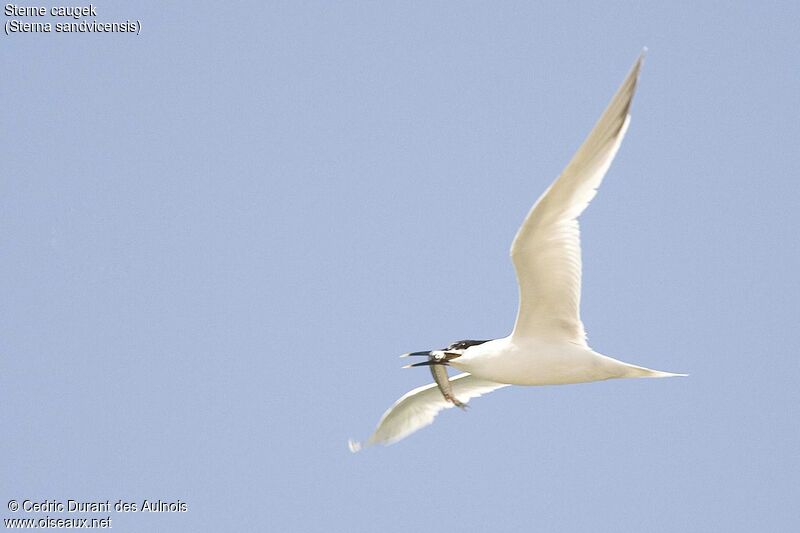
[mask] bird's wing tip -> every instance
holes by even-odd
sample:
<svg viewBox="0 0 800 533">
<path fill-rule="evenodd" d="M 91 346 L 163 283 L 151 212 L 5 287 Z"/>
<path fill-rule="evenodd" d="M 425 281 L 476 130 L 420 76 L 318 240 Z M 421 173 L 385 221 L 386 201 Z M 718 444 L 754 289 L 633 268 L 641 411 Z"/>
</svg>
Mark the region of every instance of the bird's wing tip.
<svg viewBox="0 0 800 533">
<path fill-rule="evenodd" d="M 646 56 L 648 52 L 648 49 L 645 45 L 641 50 L 639 55 L 636 60 L 634 64 L 634 70 L 636 70 L 641 69 L 641 68 L 644 63 Z"/>
<path fill-rule="evenodd" d="M 351 438 L 349 439 L 348 440 L 348 447 L 350 451 L 350 452 L 354 454 L 359 452 L 363 448 L 362 443 Z"/>
</svg>

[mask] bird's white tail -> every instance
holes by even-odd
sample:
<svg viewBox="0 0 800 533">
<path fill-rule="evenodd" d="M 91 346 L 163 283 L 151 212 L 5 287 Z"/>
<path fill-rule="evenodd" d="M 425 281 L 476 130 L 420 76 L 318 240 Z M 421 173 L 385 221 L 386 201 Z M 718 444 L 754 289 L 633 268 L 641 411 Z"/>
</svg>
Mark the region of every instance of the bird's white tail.
<svg viewBox="0 0 800 533">
<path fill-rule="evenodd" d="M 647 368 L 629 364 L 625 364 L 625 374 L 621 377 L 630 378 L 653 378 L 676 377 L 684 377 L 689 375 L 687 374 L 677 373 L 673 373 L 649 369 Z"/>
</svg>

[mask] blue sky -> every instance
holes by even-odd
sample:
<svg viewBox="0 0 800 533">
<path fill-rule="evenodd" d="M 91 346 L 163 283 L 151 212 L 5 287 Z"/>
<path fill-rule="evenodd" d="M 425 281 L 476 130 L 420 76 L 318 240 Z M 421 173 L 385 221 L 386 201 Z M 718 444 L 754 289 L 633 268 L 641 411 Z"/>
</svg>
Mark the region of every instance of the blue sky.
<svg viewBox="0 0 800 533">
<path fill-rule="evenodd" d="M 142 20 L 141 35 L 2 35 L 3 169 L 0 179 L 0 400 L 2 404 L 2 518 L 25 516 L 5 510 L 7 499 L 159 500 L 188 502 L 187 514 L 111 514 L 116 531 L 477 531 L 787 531 L 798 528 L 800 365 L 794 333 L 798 320 L 800 121 L 799 8 L 793 3 L 602 3 L 337 3 L 97 2 L 98 21 Z M 350 455 L 346 439 L 367 437 L 383 411 L 401 394 L 430 380 L 427 371 L 400 370 L 399 353 L 438 347 L 462 338 L 502 338 L 512 327 L 518 295 L 507 249 L 526 212 L 578 147 L 643 46 L 649 47 L 627 138 L 596 199 L 582 218 L 584 263 L 582 316 L 594 349 L 639 365 L 692 374 L 687 379 L 614 381 L 571 386 L 505 389 L 475 401 L 467 414 L 449 410 L 432 425 L 395 446 Z"/>
</svg>

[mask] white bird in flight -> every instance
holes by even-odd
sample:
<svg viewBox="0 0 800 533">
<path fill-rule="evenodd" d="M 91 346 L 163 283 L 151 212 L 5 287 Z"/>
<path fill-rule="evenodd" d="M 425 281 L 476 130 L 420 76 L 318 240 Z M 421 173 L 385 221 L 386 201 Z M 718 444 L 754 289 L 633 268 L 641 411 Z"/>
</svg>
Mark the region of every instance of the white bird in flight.
<svg viewBox="0 0 800 533">
<path fill-rule="evenodd" d="M 513 240 L 510 253 L 515 268 L 519 289 L 519 308 L 513 332 L 505 338 L 486 341 L 458 341 L 444 349 L 409 353 L 402 356 L 428 356 L 427 360 L 410 366 L 429 366 L 436 382 L 408 392 L 385 412 L 366 445 L 380 444 L 389 445 L 432 423 L 439 411 L 456 406 L 464 408 L 470 399 L 509 385 L 544 385 L 567 384 L 622 378 L 686 376 L 635 366 L 595 352 L 587 345 L 585 331 L 579 315 L 581 288 L 581 255 L 578 218 L 593 198 L 619 147 L 630 123 L 629 113 L 644 55 L 644 50 L 589 135 L 562 173 L 535 203 Z M 464 372 L 448 380 L 446 365 Z M 350 440 L 349 445 L 352 452 L 362 449 L 361 443 Z"/>
</svg>

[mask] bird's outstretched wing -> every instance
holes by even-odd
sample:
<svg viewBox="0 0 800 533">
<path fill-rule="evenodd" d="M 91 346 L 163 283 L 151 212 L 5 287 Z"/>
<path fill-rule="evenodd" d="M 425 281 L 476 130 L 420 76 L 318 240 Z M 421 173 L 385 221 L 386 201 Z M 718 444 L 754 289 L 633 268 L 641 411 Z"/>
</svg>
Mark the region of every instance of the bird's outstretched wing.
<svg viewBox="0 0 800 533">
<path fill-rule="evenodd" d="M 591 132 L 562 173 L 536 202 L 520 228 L 511 246 L 511 255 L 518 281 L 520 302 L 513 337 L 528 337 L 551 338 L 585 344 L 585 332 L 579 314 L 581 287 L 581 258 L 579 225 L 577 219 L 593 198 L 620 145 L 629 123 L 629 112 L 644 54 L 643 52 Z"/>
<path fill-rule="evenodd" d="M 409 391 L 384 413 L 375 431 L 368 440 L 366 445 L 380 444 L 387 445 L 395 443 L 416 431 L 432 423 L 437 414 L 442 410 L 455 406 L 444 399 L 436 384 L 432 383 Z M 450 380 L 454 396 L 463 402 L 508 385 L 477 378 L 466 372 L 455 376 Z M 361 447 L 361 443 L 350 441 L 350 451 L 358 451 Z"/>
</svg>

